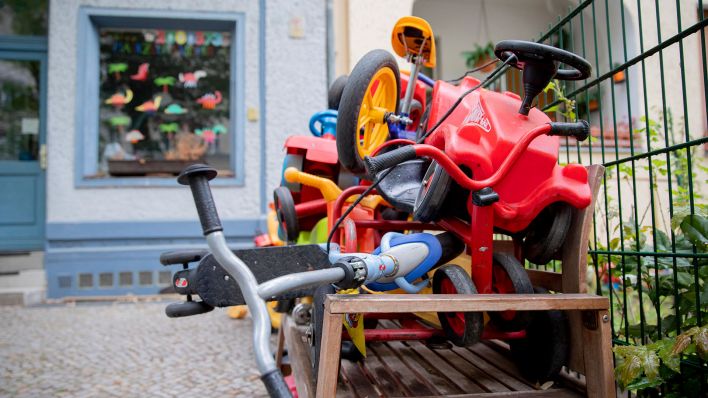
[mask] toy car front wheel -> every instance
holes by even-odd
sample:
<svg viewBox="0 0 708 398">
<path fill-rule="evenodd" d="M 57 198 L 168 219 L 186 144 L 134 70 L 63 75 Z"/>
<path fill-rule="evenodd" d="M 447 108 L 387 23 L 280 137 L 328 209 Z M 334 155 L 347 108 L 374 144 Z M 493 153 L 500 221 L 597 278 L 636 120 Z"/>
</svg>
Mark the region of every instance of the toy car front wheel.
<svg viewBox="0 0 708 398">
<path fill-rule="evenodd" d="M 524 257 L 534 264 L 543 265 L 551 261 L 556 253 L 560 250 L 564 243 L 572 220 L 572 207 L 566 203 L 561 202 L 557 202 L 548 206 L 541 211 L 532 222 L 527 229 L 527 233 L 522 244 L 522 248 Z"/>
<path fill-rule="evenodd" d="M 526 328 L 526 337 L 522 339 L 516 339 L 509 342 L 513 359 L 522 374 L 531 382 L 543 383 L 555 377 L 566 363 L 568 358 L 569 340 L 566 318 L 562 311 L 533 311 L 529 325 Z M 534 287 L 534 294 L 548 294 L 545 289 L 538 287 Z"/>
<path fill-rule="evenodd" d="M 496 253 L 493 255 L 492 274 L 492 289 L 495 293 L 502 294 L 533 294 L 533 287 L 527 273 L 521 264 L 510 253 Z M 497 328 L 503 331 L 515 331 L 523 329 L 528 323 L 531 315 L 527 312 L 515 311 L 504 311 L 502 312 L 490 312 L 489 315 Z"/>
<path fill-rule="evenodd" d="M 426 222 L 434 221 L 439 217 L 442 206 L 451 188 L 452 181 L 450 177 L 447 173 L 437 162 L 433 161 L 428 168 L 423 178 L 422 184 L 415 201 L 413 213 L 414 219 L 419 221 Z"/>
<path fill-rule="evenodd" d="M 438 317 L 443 330 L 447 338 L 454 344 L 461 347 L 473 345 L 479 341 L 482 333 L 483 325 L 483 314 L 480 312 L 438 312 Z M 459 266 L 453 264 L 449 264 L 441 267 L 436 271 L 433 277 L 433 294 L 477 294 L 476 287 L 465 270 Z"/>
<path fill-rule="evenodd" d="M 296 240 L 299 233 L 299 228 L 297 216 L 292 195 L 289 189 L 281 186 L 274 190 L 274 205 L 278 222 L 278 234 L 281 240 L 288 242 L 292 242 Z"/>
<path fill-rule="evenodd" d="M 399 103 L 400 83 L 400 77 L 397 63 L 391 54 L 383 50 L 373 50 L 365 55 L 356 65 L 348 79 L 343 91 L 338 113 L 336 141 L 340 163 L 347 169 L 355 173 L 360 173 L 365 170 L 363 158 L 387 140 L 389 135 L 389 130 L 385 115 L 397 111 Z"/>
</svg>

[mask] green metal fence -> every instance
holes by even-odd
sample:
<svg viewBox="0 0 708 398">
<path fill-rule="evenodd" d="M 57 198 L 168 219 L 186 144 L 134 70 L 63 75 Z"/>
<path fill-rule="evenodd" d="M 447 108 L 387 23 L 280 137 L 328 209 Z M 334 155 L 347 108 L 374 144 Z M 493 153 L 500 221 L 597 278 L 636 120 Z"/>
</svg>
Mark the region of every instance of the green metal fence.
<svg viewBox="0 0 708 398">
<path fill-rule="evenodd" d="M 593 63 L 593 76 L 585 81 L 557 83 L 557 90 L 540 99 L 540 106 L 557 120 L 579 117 L 591 121 L 593 135 L 590 141 L 581 143 L 568 139 L 562 147 L 560 161 L 604 165 L 606 170 L 596 206 L 589 255 L 590 272 L 594 273 L 592 288 L 611 299 L 614 346 L 646 346 L 657 349 L 655 357 L 645 351 L 635 350 L 637 365 L 646 376 L 634 379 L 644 385 L 661 384 L 641 391 L 638 395 L 708 396 L 706 363 L 690 347 L 675 360 L 669 360 L 667 352 L 686 342 L 696 343 L 707 335 L 697 336 L 695 326 L 706 325 L 708 317 L 708 254 L 706 248 L 706 175 L 708 79 L 706 59 L 706 14 L 701 0 L 588 0 L 571 7 L 537 41 L 561 47 L 581 55 Z M 520 73 L 511 69 L 492 83 L 492 88 L 521 92 Z M 649 362 L 656 364 L 660 358 L 662 366 L 655 378 Z M 545 267 L 558 269 L 559 264 L 550 264 Z M 623 371 L 632 372 L 631 366 L 625 365 Z"/>
</svg>

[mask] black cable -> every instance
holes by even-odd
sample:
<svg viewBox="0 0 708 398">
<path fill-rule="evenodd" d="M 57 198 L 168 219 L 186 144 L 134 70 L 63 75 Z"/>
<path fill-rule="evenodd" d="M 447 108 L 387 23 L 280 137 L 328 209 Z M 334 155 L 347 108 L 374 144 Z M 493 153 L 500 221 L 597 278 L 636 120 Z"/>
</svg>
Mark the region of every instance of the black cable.
<svg viewBox="0 0 708 398">
<path fill-rule="evenodd" d="M 467 76 L 471 74 L 479 71 L 489 66 L 498 62 L 499 61 L 498 59 L 494 59 L 480 66 L 473 69 L 467 71 L 461 76 L 455 79 L 445 81 L 452 84 L 456 84 Z"/>
<path fill-rule="evenodd" d="M 515 60 L 517 56 L 511 55 L 479 84 L 464 92 L 440 119 L 436 122 L 434 126 L 430 129 L 421 137 L 416 140 L 416 144 L 423 142 L 432 132 L 440 126 L 442 122 L 446 120 L 467 95 L 483 86 L 488 82 L 495 78 L 499 73 L 512 59 Z M 367 195 L 375 188 L 379 185 L 379 184 L 393 169 L 393 167 L 383 171 L 369 187 L 361 193 L 359 197 L 350 205 L 344 213 L 342 213 L 333 226 L 328 235 L 326 246 L 327 253 L 329 253 L 331 241 L 335 232 L 340 227 L 341 223 L 361 201 Z"/>
</svg>

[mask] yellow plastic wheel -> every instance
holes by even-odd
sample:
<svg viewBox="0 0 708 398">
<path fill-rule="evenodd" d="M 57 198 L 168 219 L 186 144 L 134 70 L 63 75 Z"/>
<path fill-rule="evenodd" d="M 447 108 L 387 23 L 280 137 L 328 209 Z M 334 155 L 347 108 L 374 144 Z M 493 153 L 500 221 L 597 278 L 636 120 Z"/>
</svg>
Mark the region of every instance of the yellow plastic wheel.
<svg viewBox="0 0 708 398">
<path fill-rule="evenodd" d="M 371 80 L 366 90 L 362 101 L 358 118 L 359 134 L 359 138 L 356 142 L 358 155 L 362 158 L 370 153 L 376 148 L 385 142 L 388 137 L 389 132 L 388 125 L 385 120 L 386 114 L 391 112 L 395 112 L 398 99 L 398 91 L 396 78 L 390 68 L 381 68 L 376 73 Z"/>
<path fill-rule="evenodd" d="M 397 112 L 400 96 L 400 75 L 396 61 L 391 54 L 383 50 L 375 50 L 366 54 L 357 64 L 350 75 L 342 96 L 338 111 L 336 140 L 340 163 L 347 169 L 354 173 L 360 173 L 365 170 L 363 158 L 387 140 L 389 136 L 389 131 L 386 119 L 386 114 Z"/>
</svg>

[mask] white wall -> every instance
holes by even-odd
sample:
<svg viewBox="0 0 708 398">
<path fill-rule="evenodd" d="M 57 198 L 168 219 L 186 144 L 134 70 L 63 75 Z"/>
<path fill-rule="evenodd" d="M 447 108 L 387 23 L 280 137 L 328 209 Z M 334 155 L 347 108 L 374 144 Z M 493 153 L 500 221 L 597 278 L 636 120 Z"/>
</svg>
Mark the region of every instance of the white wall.
<svg viewBox="0 0 708 398">
<path fill-rule="evenodd" d="M 200 12 L 244 12 L 246 16 L 245 41 L 245 107 L 259 109 L 259 2 L 246 0 L 223 0 L 204 2 L 185 0 L 163 0 L 146 2 L 141 0 L 52 0 L 50 6 L 47 140 L 48 148 L 47 192 L 47 222 L 196 220 L 196 213 L 189 190 L 182 187 L 75 188 L 74 184 L 75 152 L 75 113 L 78 12 L 80 6 L 140 9 L 161 9 Z M 308 116 L 326 106 L 325 19 L 325 1 L 276 1 L 268 0 L 266 16 L 267 67 L 266 88 L 267 112 L 265 121 L 245 122 L 245 185 L 241 187 L 214 187 L 214 195 L 223 219 L 256 218 L 260 216 L 261 175 L 260 171 L 261 153 L 266 152 L 268 165 L 267 182 L 270 192 L 278 182 L 284 137 L 289 134 L 306 134 Z M 294 39 L 288 36 L 288 22 L 291 16 L 305 17 L 305 30 L 304 38 Z M 260 146 L 260 122 L 266 122 L 266 149 Z"/>
</svg>

